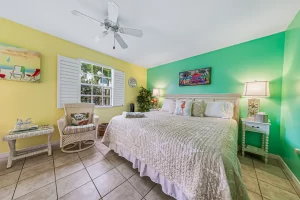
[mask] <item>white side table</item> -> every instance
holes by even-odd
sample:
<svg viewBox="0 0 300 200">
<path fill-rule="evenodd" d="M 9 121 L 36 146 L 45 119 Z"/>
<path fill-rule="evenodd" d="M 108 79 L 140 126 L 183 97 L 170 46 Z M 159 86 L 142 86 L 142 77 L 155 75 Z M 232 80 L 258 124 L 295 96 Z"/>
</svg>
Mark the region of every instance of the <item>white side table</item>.
<svg viewBox="0 0 300 200">
<path fill-rule="evenodd" d="M 265 163 L 269 162 L 268 161 L 268 149 L 269 141 L 270 127 L 271 125 L 269 120 L 269 123 L 262 123 L 256 122 L 250 119 L 246 118 L 242 118 L 242 155 L 244 156 L 246 151 L 247 152 L 248 152 L 260 155 L 265 157 Z M 245 144 L 246 136 L 246 131 L 261 133 L 261 148 L 260 148 Z"/>
<path fill-rule="evenodd" d="M 52 156 L 51 139 L 52 134 L 54 131 L 53 125 L 48 128 L 41 128 L 33 130 L 24 131 L 17 133 L 7 134 L 9 135 L 4 136 L 3 141 L 7 141 L 10 149 L 10 152 L 8 158 L 7 168 L 10 168 L 12 165 L 12 161 L 15 160 L 24 158 L 30 156 L 38 154 L 45 152 L 48 152 L 49 157 L 51 154 Z M 33 151 L 23 154 L 18 154 L 15 147 L 16 141 L 18 139 L 26 138 L 31 137 L 38 136 L 41 135 L 48 135 L 48 144 L 47 148 Z"/>
</svg>

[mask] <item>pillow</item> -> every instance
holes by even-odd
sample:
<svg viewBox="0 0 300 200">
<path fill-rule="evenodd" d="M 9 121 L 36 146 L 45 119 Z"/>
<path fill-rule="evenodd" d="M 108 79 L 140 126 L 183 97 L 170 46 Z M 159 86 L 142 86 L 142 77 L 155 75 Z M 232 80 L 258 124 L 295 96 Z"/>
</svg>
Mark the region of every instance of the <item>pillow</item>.
<svg viewBox="0 0 300 200">
<path fill-rule="evenodd" d="M 205 116 L 210 117 L 228 118 L 232 118 L 234 113 L 233 109 L 234 107 L 234 105 L 232 103 L 228 102 L 209 102 L 206 104 L 205 115 Z"/>
<path fill-rule="evenodd" d="M 204 117 L 205 108 L 206 104 L 205 104 L 204 100 L 200 101 L 197 101 L 193 103 L 192 110 L 192 116 L 199 117 Z"/>
<path fill-rule="evenodd" d="M 89 115 L 89 113 L 73 113 L 69 116 L 71 116 L 71 125 L 74 126 L 79 126 L 86 125 L 88 124 L 90 120 Z"/>
<path fill-rule="evenodd" d="M 172 100 L 172 103 L 170 107 L 169 112 L 170 114 L 174 114 L 176 106 L 176 100 Z"/>
<path fill-rule="evenodd" d="M 144 113 L 136 112 L 128 112 L 125 114 L 125 118 L 141 118 L 145 117 L 145 114 Z"/>
<path fill-rule="evenodd" d="M 173 101 L 172 99 L 165 99 L 163 103 L 162 109 L 159 111 L 168 112 L 169 112 Z"/>
<path fill-rule="evenodd" d="M 188 99 L 186 100 L 176 100 L 176 106 L 174 114 L 176 115 L 191 116 L 192 102 L 193 101 Z"/>
</svg>

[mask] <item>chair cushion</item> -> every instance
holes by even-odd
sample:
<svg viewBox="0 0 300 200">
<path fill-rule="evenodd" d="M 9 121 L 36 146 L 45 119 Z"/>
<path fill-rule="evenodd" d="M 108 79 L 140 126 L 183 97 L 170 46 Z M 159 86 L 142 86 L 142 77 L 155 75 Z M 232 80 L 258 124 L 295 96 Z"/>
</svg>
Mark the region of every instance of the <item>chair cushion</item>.
<svg viewBox="0 0 300 200">
<path fill-rule="evenodd" d="M 82 133 L 94 130 L 96 129 L 96 126 L 93 124 L 86 124 L 88 125 L 78 126 L 66 126 L 64 130 L 64 134 L 71 134 L 78 133 Z"/>
</svg>

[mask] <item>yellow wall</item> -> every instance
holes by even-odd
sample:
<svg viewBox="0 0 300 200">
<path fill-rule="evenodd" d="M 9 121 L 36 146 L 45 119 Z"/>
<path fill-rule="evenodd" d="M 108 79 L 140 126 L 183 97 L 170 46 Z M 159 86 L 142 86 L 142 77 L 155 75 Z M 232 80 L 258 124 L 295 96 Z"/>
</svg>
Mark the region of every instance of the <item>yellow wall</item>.
<svg viewBox="0 0 300 200">
<path fill-rule="evenodd" d="M 31 50 L 36 51 L 41 53 L 41 83 L 31 83 L 0 80 L 0 140 L 11 129 L 12 129 L 17 118 L 23 118 L 31 117 L 34 123 L 39 124 L 55 124 L 55 133 L 53 134 L 52 141 L 59 141 L 59 135 L 56 124 L 57 121 L 64 113 L 63 109 L 56 109 L 57 95 L 57 54 L 73 58 L 80 58 L 103 64 L 125 72 L 127 81 L 129 77 L 135 77 L 139 85 L 146 86 L 146 69 L 115 58 L 100 53 L 75 44 L 8 20 L 0 18 L 0 42 L 9 44 Z M 124 111 L 129 109 L 129 103 L 136 102 L 136 98 L 139 88 L 131 89 L 126 82 L 125 106 L 121 107 L 105 108 L 97 108 L 95 112 L 100 118 L 100 122 L 108 122 L 112 117 L 120 114 Z M 30 146 L 46 143 L 46 137 L 41 136 L 17 141 L 17 148 L 24 148 Z M 0 142 L 0 153 L 8 152 L 8 146 L 5 142 Z"/>
</svg>

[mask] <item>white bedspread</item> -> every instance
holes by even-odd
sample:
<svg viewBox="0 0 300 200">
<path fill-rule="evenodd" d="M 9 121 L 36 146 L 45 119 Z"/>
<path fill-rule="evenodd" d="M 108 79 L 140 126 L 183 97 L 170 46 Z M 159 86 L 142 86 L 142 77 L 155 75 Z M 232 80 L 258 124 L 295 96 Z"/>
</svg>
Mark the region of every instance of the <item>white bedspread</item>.
<svg viewBox="0 0 300 200">
<path fill-rule="evenodd" d="M 239 163 L 237 157 L 237 122 L 231 119 L 190 117 L 173 115 L 163 112 L 150 112 L 146 114 L 146 118 L 132 119 L 127 119 L 123 116 L 117 116 L 112 119 L 103 138 L 102 142 L 107 145 L 116 145 L 120 148 L 136 157 L 142 162 L 150 166 L 182 190 L 182 191 L 189 200 L 212 199 L 239 199 L 237 200 L 249 199 L 241 177 L 241 172 Z"/>
</svg>

